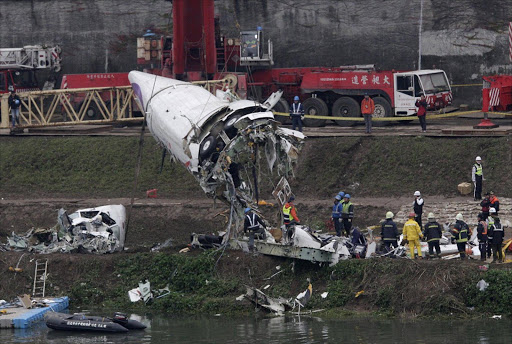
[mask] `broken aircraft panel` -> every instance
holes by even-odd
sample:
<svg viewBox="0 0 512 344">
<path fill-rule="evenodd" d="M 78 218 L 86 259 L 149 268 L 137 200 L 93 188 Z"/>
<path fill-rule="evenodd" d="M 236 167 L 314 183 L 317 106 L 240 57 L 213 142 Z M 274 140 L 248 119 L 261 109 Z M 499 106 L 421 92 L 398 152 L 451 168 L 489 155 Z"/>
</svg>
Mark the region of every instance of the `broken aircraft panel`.
<svg viewBox="0 0 512 344">
<path fill-rule="evenodd" d="M 146 121 L 150 131 L 157 141 L 191 172 L 207 195 L 224 199 L 231 207 L 227 239 L 234 236 L 233 227 L 239 231 L 244 207 L 257 208 L 258 184 L 256 169 L 260 166 L 260 162 L 266 162 L 269 171 L 277 172 L 278 177 L 293 175 L 293 167 L 296 162 L 305 137 L 302 133 L 293 130 L 281 128 L 270 110 L 279 99 L 282 92 L 273 95 L 264 103 L 248 100 L 235 100 L 230 103 L 222 93 L 217 97 L 201 87 L 190 83 L 136 71 L 131 71 L 128 76 L 137 100 L 146 114 Z"/>
<path fill-rule="evenodd" d="M 99 253 L 110 253 L 123 250 L 125 238 L 126 212 L 124 205 L 108 205 L 94 208 L 80 209 L 75 212 L 68 215 L 64 209 L 60 209 L 58 213 L 58 223 L 55 227 L 47 229 L 31 229 L 24 235 L 16 235 L 14 232 L 11 237 L 8 237 L 8 244 L 4 245 L 4 249 L 17 250 L 26 250 L 37 253 L 53 253 L 57 252 L 64 253 L 80 252 Z"/>
</svg>

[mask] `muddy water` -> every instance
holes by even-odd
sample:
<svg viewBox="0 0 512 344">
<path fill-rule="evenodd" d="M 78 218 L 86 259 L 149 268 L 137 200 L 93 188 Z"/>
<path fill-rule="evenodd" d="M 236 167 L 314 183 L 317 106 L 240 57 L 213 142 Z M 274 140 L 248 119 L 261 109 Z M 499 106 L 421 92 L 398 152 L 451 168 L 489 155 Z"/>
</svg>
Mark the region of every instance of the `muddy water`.
<svg viewBox="0 0 512 344">
<path fill-rule="evenodd" d="M 0 330 L 0 343 L 51 343 L 55 344 L 72 343 L 159 343 L 295 343 L 377 343 L 381 344 L 402 343 L 480 343 L 509 343 L 512 336 L 512 320 L 489 320 L 491 319 L 469 321 L 465 320 L 443 321 L 421 320 L 413 321 L 366 319 L 327 320 L 315 317 L 284 317 L 267 319 L 257 318 L 228 318 L 224 316 L 200 318 L 173 318 L 160 315 L 141 318 L 148 326 L 147 330 L 120 335 L 110 334 L 59 332 L 48 329 L 42 322 L 30 330 Z"/>
</svg>

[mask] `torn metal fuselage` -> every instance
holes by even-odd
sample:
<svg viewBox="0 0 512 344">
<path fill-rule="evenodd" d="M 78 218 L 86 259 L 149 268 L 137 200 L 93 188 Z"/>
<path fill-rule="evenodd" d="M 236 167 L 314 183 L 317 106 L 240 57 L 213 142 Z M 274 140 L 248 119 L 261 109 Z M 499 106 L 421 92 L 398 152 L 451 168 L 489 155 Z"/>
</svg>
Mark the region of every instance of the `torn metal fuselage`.
<svg viewBox="0 0 512 344">
<path fill-rule="evenodd" d="M 272 95 L 264 104 L 255 101 L 245 100 L 226 101 L 224 97 L 219 98 L 199 86 L 186 82 L 135 71 L 131 71 L 128 75 L 137 100 L 146 114 L 146 120 L 149 130 L 157 141 L 194 176 L 206 194 L 226 201 L 231 207 L 230 220 L 228 226 L 228 237 L 232 237 L 234 233 L 231 228 L 240 229 L 240 221 L 243 216 L 243 208 L 248 206 L 256 207 L 255 202 L 258 198 L 258 180 L 255 172 L 261 161 L 265 161 L 269 171 L 274 172 L 279 176 L 289 176 L 293 174 L 293 166 L 297 159 L 305 137 L 302 133 L 279 127 L 270 109 L 279 99 L 280 93 Z"/>
</svg>

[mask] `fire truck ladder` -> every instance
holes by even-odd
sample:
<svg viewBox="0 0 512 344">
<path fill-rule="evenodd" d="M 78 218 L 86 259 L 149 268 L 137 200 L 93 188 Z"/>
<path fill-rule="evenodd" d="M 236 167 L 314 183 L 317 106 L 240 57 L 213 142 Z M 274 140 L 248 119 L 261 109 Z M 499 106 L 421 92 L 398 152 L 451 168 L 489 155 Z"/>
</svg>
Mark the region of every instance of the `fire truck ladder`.
<svg viewBox="0 0 512 344">
<path fill-rule="evenodd" d="M 48 260 L 44 259 L 45 260 L 35 260 L 35 271 L 33 288 L 32 297 L 45 297 L 45 289 L 47 276 L 47 272 Z"/>
</svg>

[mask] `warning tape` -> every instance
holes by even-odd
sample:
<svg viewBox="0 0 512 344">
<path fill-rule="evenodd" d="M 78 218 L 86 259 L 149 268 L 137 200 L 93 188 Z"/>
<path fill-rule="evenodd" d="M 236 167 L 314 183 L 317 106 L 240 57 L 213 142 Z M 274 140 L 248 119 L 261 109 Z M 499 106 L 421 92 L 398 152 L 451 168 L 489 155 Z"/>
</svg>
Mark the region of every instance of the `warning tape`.
<svg viewBox="0 0 512 344">
<path fill-rule="evenodd" d="M 464 84 L 452 85 L 449 86 L 453 87 L 471 87 L 478 86 L 482 87 L 484 85 L 481 83 L 477 83 L 479 84 Z"/>
<path fill-rule="evenodd" d="M 309 119 L 328 120 L 353 121 L 364 121 L 364 117 L 343 117 L 321 116 L 317 116 L 305 115 L 304 117 Z M 481 112 L 480 110 L 471 110 L 473 111 L 456 112 L 444 114 L 434 115 L 427 115 L 427 119 L 435 119 L 453 117 L 470 114 L 474 113 Z M 419 119 L 414 115 L 403 117 L 372 117 L 372 121 L 410 121 Z M 274 112 L 274 115 L 290 117 L 290 113 Z M 511 113 L 507 115 L 512 115 Z"/>
<path fill-rule="evenodd" d="M 488 112 L 488 114 L 504 115 L 505 116 L 512 116 L 512 113 L 496 112 Z"/>
</svg>

